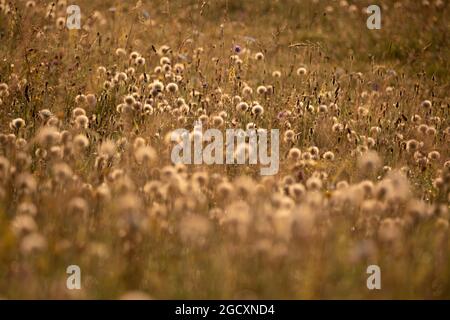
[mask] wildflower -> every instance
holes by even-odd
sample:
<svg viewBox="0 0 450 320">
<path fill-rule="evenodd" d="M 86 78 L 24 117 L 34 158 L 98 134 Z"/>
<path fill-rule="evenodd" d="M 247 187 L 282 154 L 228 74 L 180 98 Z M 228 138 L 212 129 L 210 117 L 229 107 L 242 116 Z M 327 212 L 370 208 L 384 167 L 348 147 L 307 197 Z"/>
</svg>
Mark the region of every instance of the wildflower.
<svg viewBox="0 0 450 320">
<path fill-rule="evenodd" d="M 9 88 L 7 84 L 5 83 L 0 83 L 0 93 L 8 91 Z"/>
<path fill-rule="evenodd" d="M 419 143 L 417 140 L 412 139 L 412 140 L 407 141 L 406 146 L 406 150 L 409 152 L 413 152 L 419 149 L 420 144 Z"/>
<path fill-rule="evenodd" d="M 432 152 L 428 153 L 428 159 L 432 161 L 438 161 L 440 158 L 440 153 L 437 151 L 430 151 Z"/>
<path fill-rule="evenodd" d="M 44 147 L 49 147 L 60 142 L 61 138 L 61 136 L 57 129 L 51 126 L 47 126 L 40 129 L 39 130 L 37 134 L 37 140 L 40 145 Z"/>
<path fill-rule="evenodd" d="M 25 201 L 26 202 L 21 202 L 18 206 L 16 212 L 17 215 L 30 216 L 36 216 L 37 212 L 37 208 L 36 207 L 33 203 Z"/>
<path fill-rule="evenodd" d="M 397 240 L 401 236 L 402 232 L 402 231 L 399 225 L 394 219 L 390 218 L 385 218 L 380 224 L 379 228 L 378 229 L 378 236 L 382 241 L 389 242 Z"/>
<path fill-rule="evenodd" d="M 341 132 L 343 132 L 344 128 L 344 126 L 340 123 L 335 123 L 334 125 L 333 123 L 332 130 L 332 131 L 336 133 Z"/>
<path fill-rule="evenodd" d="M 295 140 L 296 135 L 294 131 L 289 129 L 290 130 L 287 130 L 284 134 L 284 140 L 287 142 L 294 142 Z"/>
<path fill-rule="evenodd" d="M 329 161 L 333 161 L 334 159 L 334 153 L 330 151 L 328 151 L 324 153 L 323 156 L 324 159 Z"/>
<path fill-rule="evenodd" d="M 263 60 L 264 58 L 264 54 L 261 52 L 259 52 L 255 54 L 255 59 L 259 61 Z"/>
<path fill-rule="evenodd" d="M 122 48 L 117 48 L 115 52 L 116 55 L 119 56 L 125 56 L 126 54 L 126 50 Z"/>
<path fill-rule="evenodd" d="M 64 17 L 59 17 L 56 21 L 56 25 L 59 30 L 60 28 L 60 30 L 64 28 L 66 24 L 66 21 Z"/>
<path fill-rule="evenodd" d="M 376 170 L 380 167 L 381 163 L 381 159 L 375 151 L 367 151 L 360 156 L 358 160 L 358 167 L 364 172 L 371 172 Z"/>
<path fill-rule="evenodd" d="M 136 51 L 134 51 L 130 53 L 129 58 L 132 60 L 136 60 L 139 56 L 140 58 L 140 54 Z"/>
<path fill-rule="evenodd" d="M 85 199 L 84 199 L 80 197 L 75 197 L 70 200 L 68 204 L 68 210 L 71 214 L 75 215 L 84 216 L 88 213 L 88 205 Z"/>
<path fill-rule="evenodd" d="M 17 214 L 11 224 L 14 233 L 19 237 L 37 230 L 37 225 L 35 221 L 32 216 L 24 214 L 19 214 L 18 216 Z"/>
<path fill-rule="evenodd" d="M 72 177 L 73 173 L 73 172 L 69 165 L 63 162 L 62 162 L 55 164 L 53 167 L 53 173 L 56 181 L 61 182 L 67 181 L 68 180 Z"/>
<path fill-rule="evenodd" d="M 80 94 L 76 96 L 75 99 L 76 104 L 81 104 L 86 102 L 87 100 L 85 95 L 84 94 Z"/>
<path fill-rule="evenodd" d="M 264 109 L 261 105 L 257 104 L 252 107 L 252 114 L 256 116 L 262 115 L 264 113 Z"/>
<path fill-rule="evenodd" d="M 432 104 L 430 100 L 424 100 L 423 102 L 422 100 L 421 106 L 426 109 L 430 109 L 432 106 Z"/>
<path fill-rule="evenodd" d="M 168 85 L 167 83 L 166 90 L 169 92 L 174 93 L 178 91 L 178 85 L 175 83 L 169 83 Z"/>
<path fill-rule="evenodd" d="M 266 94 L 267 92 L 267 88 L 264 86 L 258 86 L 257 89 L 257 93 L 261 95 Z"/>
<path fill-rule="evenodd" d="M 313 157 L 317 158 L 319 155 L 319 148 L 315 146 L 311 146 L 313 147 L 308 148 L 308 150 L 311 154 Z"/>
<path fill-rule="evenodd" d="M 249 105 L 245 102 L 239 102 L 236 106 L 236 110 L 240 112 L 245 112 L 249 109 Z"/>
<path fill-rule="evenodd" d="M 44 236 L 36 232 L 33 232 L 23 238 L 20 244 L 20 249 L 23 254 L 29 254 L 35 252 L 43 251 L 46 250 L 47 246 L 47 241 Z"/>
<path fill-rule="evenodd" d="M 342 180 L 336 183 L 336 189 L 339 190 L 345 189 L 349 188 L 349 184 L 346 180 Z"/>
<path fill-rule="evenodd" d="M 319 113 L 326 113 L 328 110 L 328 106 L 323 104 L 321 105 L 319 105 L 318 110 Z"/>
<path fill-rule="evenodd" d="M 36 5 L 35 1 L 34 1 L 30 0 L 32 1 L 27 1 L 26 4 L 26 8 L 34 8 Z"/>
<path fill-rule="evenodd" d="M 288 190 L 289 194 L 294 200 L 298 202 L 300 200 L 305 196 L 306 192 L 306 190 L 303 184 L 299 183 L 294 183 L 290 185 L 289 184 Z"/>
<path fill-rule="evenodd" d="M 428 127 L 425 133 L 429 136 L 435 136 L 437 131 L 436 130 L 435 128 L 430 126 L 431 127 Z"/>
<path fill-rule="evenodd" d="M 155 161 L 156 159 L 156 152 L 152 147 L 148 146 L 140 146 L 135 152 L 135 158 L 138 164 L 148 164 Z"/>
<path fill-rule="evenodd" d="M 99 154 L 108 158 L 112 158 L 115 154 L 116 150 L 116 146 L 114 142 L 110 140 L 106 140 L 100 145 L 99 150 Z"/>
<path fill-rule="evenodd" d="M 83 108 L 77 107 L 73 109 L 72 114 L 74 118 L 75 118 L 82 115 L 86 115 L 86 111 Z"/>
<path fill-rule="evenodd" d="M 300 149 L 294 147 L 289 150 L 288 157 L 290 159 L 296 160 L 300 159 L 301 155 L 301 153 Z"/>
<path fill-rule="evenodd" d="M 217 127 L 221 127 L 223 125 L 224 121 L 222 117 L 220 116 L 214 116 L 212 120 L 214 126 Z"/>
<path fill-rule="evenodd" d="M 31 174 L 27 173 L 21 173 L 21 174 L 17 176 L 15 183 L 16 183 L 17 190 L 23 194 L 31 194 L 35 192 L 37 188 L 37 183 L 35 179 Z"/>
<path fill-rule="evenodd" d="M 161 57 L 160 60 L 160 65 L 162 66 L 166 65 L 170 65 L 171 63 L 171 62 L 170 58 L 169 58 L 165 56 L 163 57 Z"/>
<path fill-rule="evenodd" d="M 87 95 L 86 96 L 86 101 L 90 107 L 94 107 L 96 105 L 97 101 L 97 100 L 94 94 L 89 94 Z"/>
<path fill-rule="evenodd" d="M 26 123 L 25 122 L 22 118 L 17 118 L 13 120 L 12 120 L 10 124 L 10 128 L 14 130 L 18 130 L 25 127 Z"/>
<path fill-rule="evenodd" d="M 299 67 L 296 72 L 298 76 L 303 76 L 307 74 L 307 69 L 304 67 Z"/>
<path fill-rule="evenodd" d="M 276 70 L 272 72 L 272 77 L 276 78 L 280 78 L 281 76 L 281 72 L 278 70 Z"/>
<path fill-rule="evenodd" d="M 141 66 L 145 65 L 145 58 L 142 57 L 138 57 L 135 61 L 136 65 Z"/>
<path fill-rule="evenodd" d="M 306 185 L 309 190 L 318 190 L 322 188 L 322 182 L 319 178 L 315 177 L 311 177 L 306 181 Z"/>
<path fill-rule="evenodd" d="M 422 124 L 420 125 L 419 125 L 417 129 L 419 132 L 419 133 L 423 134 L 427 134 L 426 133 L 428 129 L 428 126 L 426 124 Z"/>
<path fill-rule="evenodd" d="M 80 134 L 74 137 L 73 143 L 76 149 L 79 150 L 83 150 L 89 146 L 89 139 L 85 136 L 86 135 Z"/>
<path fill-rule="evenodd" d="M 83 115 L 80 115 L 76 117 L 75 122 L 77 128 L 80 129 L 84 129 L 88 128 L 89 122 L 89 120 L 87 116 Z"/>
<path fill-rule="evenodd" d="M 242 94 L 248 96 L 248 95 L 252 95 L 253 91 L 253 89 L 252 88 L 248 86 L 244 86 L 244 88 L 242 90 Z"/>
</svg>

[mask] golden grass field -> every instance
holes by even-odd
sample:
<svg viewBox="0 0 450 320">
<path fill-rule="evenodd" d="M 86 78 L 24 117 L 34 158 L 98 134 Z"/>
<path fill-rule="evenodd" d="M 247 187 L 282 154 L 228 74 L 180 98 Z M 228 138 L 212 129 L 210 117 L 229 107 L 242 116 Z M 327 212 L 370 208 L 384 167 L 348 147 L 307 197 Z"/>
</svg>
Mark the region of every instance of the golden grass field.
<svg viewBox="0 0 450 320">
<path fill-rule="evenodd" d="M 445 0 L 364 1 L 280 0 L 120 1 L 106 0 L 44 1 L 0 0 L 0 297 L 8 299 L 188 299 L 419 299 L 450 299 L 449 203 L 450 199 L 450 4 Z M 280 129 L 280 171 L 274 176 L 260 176 L 259 165 L 174 165 L 171 160 L 170 132 L 181 127 L 191 130 L 196 119 L 206 128 Z M 68 30 L 65 21 L 68 4 L 77 4 L 81 11 L 81 30 Z M 368 30 L 366 7 L 372 3 L 381 6 L 381 30 Z M 81 290 L 69 290 L 66 285 L 68 265 L 78 265 L 81 270 Z M 368 265 L 378 265 L 381 270 L 381 290 L 369 290 L 366 285 Z"/>
</svg>

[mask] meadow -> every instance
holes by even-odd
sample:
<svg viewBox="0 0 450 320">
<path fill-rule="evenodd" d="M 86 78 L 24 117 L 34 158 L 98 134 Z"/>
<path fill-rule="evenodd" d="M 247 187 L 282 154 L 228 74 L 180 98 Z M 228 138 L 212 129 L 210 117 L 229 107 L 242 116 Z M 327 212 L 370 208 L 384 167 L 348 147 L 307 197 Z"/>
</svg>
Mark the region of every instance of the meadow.
<svg viewBox="0 0 450 320">
<path fill-rule="evenodd" d="M 11 299 L 450 299 L 450 243 L 449 234 L 450 174 L 450 2 L 439 0 L 370 1 L 326 0 L 184 0 L 98 1 L 0 0 L 0 298 Z M 194 122 L 200 121 L 204 129 L 231 129 L 280 130 L 279 167 L 277 174 L 261 176 L 259 164 L 174 164 L 171 160 L 173 130 L 186 129 L 195 137 Z M 381 8 L 381 29 L 368 30 L 366 6 L 374 4 Z M 67 28 L 67 5 L 77 5 L 81 13 L 80 29 Z M 73 264 L 81 269 L 81 289 L 69 290 L 67 268 Z M 373 264 L 381 269 L 381 289 L 369 290 L 367 268 Z M 248 140 L 238 146 L 247 151 Z"/>
</svg>

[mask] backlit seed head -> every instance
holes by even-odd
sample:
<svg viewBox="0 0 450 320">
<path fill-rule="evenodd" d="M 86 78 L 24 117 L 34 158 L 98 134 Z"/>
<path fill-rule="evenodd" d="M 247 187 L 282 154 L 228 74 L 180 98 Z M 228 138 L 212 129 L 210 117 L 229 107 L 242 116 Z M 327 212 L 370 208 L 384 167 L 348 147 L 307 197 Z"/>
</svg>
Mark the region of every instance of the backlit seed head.
<svg viewBox="0 0 450 320">
<path fill-rule="evenodd" d="M 94 107 L 96 105 L 97 101 L 97 100 L 94 94 L 90 94 L 86 95 L 86 100 L 88 104 L 90 107 Z"/>
<path fill-rule="evenodd" d="M 136 60 L 140 55 L 137 51 L 134 51 L 130 53 L 129 58 L 132 60 Z"/>
<path fill-rule="evenodd" d="M 430 151 L 432 152 L 428 153 L 428 159 L 432 161 L 438 161 L 440 158 L 441 157 L 439 152 L 437 151 Z"/>
<path fill-rule="evenodd" d="M 335 123 L 334 125 L 333 123 L 332 130 L 332 131 L 336 133 L 341 132 L 345 131 L 344 130 L 344 125 L 343 125 L 340 123 Z"/>
<path fill-rule="evenodd" d="M 25 127 L 26 123 L 25 122 L 22 118 L 17 118 L 13 120 L 12 120 L 10 124 L 10 128 L 14 130 L 18 130 Z"/>
<path fill-rule="evenodd" d="M 79 150 L 83 150 L 89 146 L 89 140 L 85 135 L 81 134 L 78 135 L 74 137 L 76 138 L 73 139 L 73 143 L 76 149 Z"/>
<path fill-rule="evenodd" d="M 264 86 L 258 86 L 257 89 L 257 93 L 261 95 L 266 94 L 267 92 L 267 88 Z"/>
<path fill-rule="evenodd" d="M 224 123 L 224 121 L 222 117 L 220 116 L 214 116 L 212 120 L 213 125 L 216 127 L 221 127 Z"/>
<path fill-rule="evenodd" d="M 116 55 L 119 56 L 126 56 L 126 54 L 127 54 L 125 49 L 121 48 L 117 48 L 115 52 Z"/>
<path fill-rule="evenodd" d="M 178 85 L 175 83 L 169 83 L 168 85 L 167 83 L 166 90 L 169 92 L 174 93 L 178 91 Z"/>
<path fill-rule="evenodd" d="M 42 235 L 36 232 L 34 232 L 24 237 L 20 243 L 20 249 L 23 254 L 26 255 L 30 254 L 34 252 L 41 252 L 46 250 L 47 248 L 47 242 L 46 238 Z"/>
<path fill-rule="evenodd" d="M 281 71 L 277 70 L 276 70 L 272 72 L 272 77 L 276 78 L 280 78 L 281 76 Z"/>
<path fill-rule="evenodd" d="M 406 150 L 409 152 L 414 152 L 419 149 L 420 145 L 418 141 L 413 139 L 408 141 L 407 140 L 406 146 Z"/>
<path fill-rule="evenodd" d="M 294 160 L 299 160 L 301 156 L 301 150 L 295 147 L 293 148 L 291 148 L 288 153 L 288 158 Z"/>
<path fill-rule="evenodd" d="M 319 105 L 318 110 L 319 113 L 326 113 L 328 110 L 328 106 L 323 104 L 321 105 Z"/>
<path fill-rule="evenodd" d="M 262 115 L 264 112 L 264 108 L 260 105 L 257 104 L 252 107 L 252 114 L 256 116 Z"/>
<path fill-rule="evenodd" d="M 8 91 L 9 88 L 7 84 L 5 83 L 0 83 L 0 93 Z"/>
<path fill-rule="evenodd" d="M 300 183 L 293 183 L 289 185 L 288 190 L 289 194 L 294 200 L 298 201 L 302 199 L 305 195 L 306 193 L 306 189 L 304 185 Z"/>
<path fill-rule="evenodd" d="M 69 213 L 74 215 L 81 216 L 83 216 L 82 217 L 87 215 L 89 209 L 88 204 L 85 199 L 84 199 L 80 197 L 75 197 L 70 200 L 68 204 L 68 209 Z"/>
<path fill-rule="evenodd" d="M 367 151 L 362 154 L 358 159 L 358 166 L 362 172 L 371 172 L 376 170 L 380 167 L 381 163 L 381 159 L 378 154 L 374 151 Z"/>
<path fill-rule="evenodd" d="M 307 74 L 307 69 L 304 67 L 299 67 L 296 72 L 298 76 L 303 76 Z"/>
<path fill-rule="evenodd" d="M 327 160 L 328 161 L 333 161 L 334 159 L 334 153 L 330 151 L 328 151 L 323 154 L 323 159 Z"/>
<path fill-rule="evenodd" d="M 60 142 L 61 138 L 60 132 L 54 127 L 50 126 L 46 126 L 38 130 L 37 136 L 37 140 L 40 145 L 44 147 L 49 147 Z"/>
<path fill-rule="evenodd" d="M 245 102 L 239 102 L 236 106 L 236 110 L 239 112 L 245 112 L 249 109 L 249 105 Z"/>
<path fill-rule="evenodd" d="M 86 103 L 86 96 L 84 94 L 80 94 L 76 96 L 75 99 L 76 104 L 81 104 Z"/>
<path fill-rule="evenodd" d="M 311 154 L 312 156 L 317 157 L 319 154 L 319 148 L 315 146 L 311 146 L 313 147 L 309 147 L 308 150 Z"/>
<path fill-rule="evenodd" d="M 430 126 L 431 127 L 428 127 L 425 133 L 429 136 L 435 136 L 437 132 L 435 128 Z"/>
<path fill-rule="evenodd" d="M 88 128 L 89 122 L 89 120 L 87 116 L 83 115 L 80 115 L 76 117 L 75 122 L 77 128 L 80 129 L 84 129 Z"/>
<path fill-rule="evenodd" d="M 60 17 L 56 20 L 56 24 L 57 28 L 61 30 L 62 29 L 65 27 L 66 21 L 64 17 Z"/>
<path fill-rule="evenodd" d="M 82 115 L 86 115 L 86 111 L 83 108 L 79 107 L 75 107 L 77 108 L 74 108 L 72 112 L 72 116 L 75 118 Z"/>
<path fill-rule="evenodd" d="M 135 158 L 137 163 L 140 164 L 148 164 L 153 163 L 156 159 L 156 152 L 152 147 L 148 146 L 140 146 L 135 152 Z"/>
<path fill-rule="evenodd" d="M 428 126 L 426 124 L 422 124 L 420 125 L 419 125 L 417 129 L 419 132 L 419 133 L 423 134 L 427 134 L 426 133 L 428 129 Z"/>
<path fill-rule="evenodd" d="M 426 109 L 428 109 L 432 107 L 432 104 L 430 100 L 424 100 L 421 104 L 422 107 Z"/>
<path fill-rule="evenodd" d="M 115 156 L 116 150 L 116 145 L 113 141 L 109 140 L 105 140 L 100 146 L 98 151 L 99 155 L 104 156 L 108 158 L 113 158 L 111 157 Z"/>
<path fill-rule="evenodd" d="M 251 87 L 247 86 L 246 86 L 242 89 L 242 93 L 245 97 L 246 96 L 252 95 L 253 91 L 253 89 Z"/>
<path fill-rule="evenodd" d="M 139 66 L 141 66 L 145 65 L 146 60 L 144 60 L 146 59 L 142 57 L 138 57 L 135 61 L 135 64 Z"/>
<path fill-rule="evenodd" d="M 291 142 L 295 141 L 296 134 L 295 133 L 293 130 L 287 130 L 284 134 L 284 140 L 287 142 Z"/>
<path fill-rule="evenodd" d="M 264 60 L 264 54 L 261 52 L 259 52 L 255 54 L 255 59 L 259 61 Z"/>
<path fill-rule="evenodd" d="M 306 185 L 309 191 L 310 190 L 320 190 L 322 187 L 322 182 L 319 178 L 315 177 L 311 177 L 306 181 Z"/>
<path fill-rule="evenodd" d="M 345 189 L 349 187 L 349 183 L 346 180 L 342 180 L 336 183 L 336 189 L 339 190 Z"/>
</svg>

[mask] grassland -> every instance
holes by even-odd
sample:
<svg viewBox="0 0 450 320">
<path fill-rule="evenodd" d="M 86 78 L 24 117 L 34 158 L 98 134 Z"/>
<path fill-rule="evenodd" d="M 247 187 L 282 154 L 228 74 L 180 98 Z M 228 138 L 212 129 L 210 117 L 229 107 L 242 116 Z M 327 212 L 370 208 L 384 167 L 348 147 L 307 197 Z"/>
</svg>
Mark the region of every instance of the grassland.
<svg viewBox="0 0 450 320">
<path fill-rule="evenodd" d="M 66 29 L 66 1 L 0 1 L 0 297 L 7 298 L 69 299 L 174 298 L 381 299 L 450 299 L 449 203 L 450 199 L 450 7 L 446 1 L 266 1 L 96 1 L 76 0 L 82 14 L 80 31 Z M 263 178 L 255 165 L 174 165 L 171 161 L 170 133 L 177 128 L 191 129 L 197 119 L 207 128 L 244 128 L 280 129 L 280 173 Z M 380 30 L 367 29 L 365 7 L 377 3 L 382 9 Z M 82 273 L 81 290 L 66 289 L 66 267 L 78 264 Z M 367 266 L 381 266 L 382 290 L 367 290 Z M 255 104 L 263 108 L 263 114 L 255 114 Z"/>
</svg>

